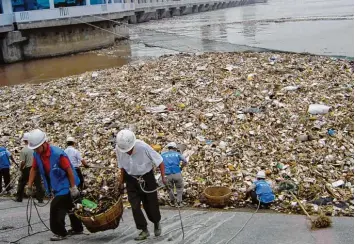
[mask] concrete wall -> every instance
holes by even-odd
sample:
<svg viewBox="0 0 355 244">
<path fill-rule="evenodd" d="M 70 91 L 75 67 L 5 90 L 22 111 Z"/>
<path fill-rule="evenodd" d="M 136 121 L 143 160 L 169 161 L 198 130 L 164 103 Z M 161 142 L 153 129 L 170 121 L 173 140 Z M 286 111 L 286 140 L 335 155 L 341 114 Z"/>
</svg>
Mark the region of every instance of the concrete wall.
<svg viewBox="0 0 355 244">
<path fill-rule="evenodd" d="M 47 57 L 58 56 L 96 49 L 113 45 L 116 39 L 121 39 L 128 38 L 129 33 L 127 25 L 120 25 L 111 21 L 103 21 L 97 22 L 99 18 L 87 17 L 93 20 L 85 20 L 98 27 L 117 34 L 112 34 L 94 27 L 83 24 L 75 23 L 72 21 L 79 22 L 73 19 L 61 20 L 55 23 L 62 26 L 42 27 L 43 23 L 36 22 L 19 25 L 19 31 L 14 31 L 6 33 L 0 33 L 0 62 L 9 63 L 20 61 L 20 60 Z M 132 24 L 176 16 L 208 11 L 224 8 L 254 3 L 255 0 L 230 0 L 222 3 L 216 2 L 186 5 L 177 7 L 172 6 L 168 7 L 151 7 L 133 12 L 127 12 L 117 15 L 118 21 Z M 104 17 L 115 18 L 114 13 Z"/>
<path fill-rule="evenodd" d="M 62 26 L 54 28 L 44 28 L 18 31 L 14 32 L 9 32 L 2 40 L 0 38 L 2 58 L 4 63 L 10 63 L 26 59 L 30 59 L 63 55 L 96 49 L 110 46 L 114 44 L 116 39 L 124 39 L 128 38 L 128 30 L 127 25 L 120 25 L 107 21 L 102 22 L 96 22 L 95 25 L 101 28 L 117 34 L 117 35 L 83 24 L 66 26 Z"/>
</svg>

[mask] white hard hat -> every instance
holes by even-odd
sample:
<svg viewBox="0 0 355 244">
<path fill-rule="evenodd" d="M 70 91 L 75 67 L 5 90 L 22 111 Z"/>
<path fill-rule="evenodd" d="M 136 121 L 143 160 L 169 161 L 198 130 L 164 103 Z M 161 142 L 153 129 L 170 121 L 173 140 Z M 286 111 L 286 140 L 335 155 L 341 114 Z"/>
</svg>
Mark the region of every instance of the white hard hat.
<svg viewBox="0 0 355 244">
<path fill-rule="evenodd" d="M 33 130 L 29 133 L 28 140 L 29 141 L 28 148 L 33 150 L 39 147 L 44 143 L 47 141 L 46 134 L 42 131 L 40 129 L 36 129 L 34 130 Z"/>
<path fill-rule="evenodd" d="M 120 131 L 119 131 L 116 137 L 116 143 L 118 150 L 124 153 L 125 153 L 131 150 L 134 146 L 136 141 L 136 137 L 134 133 L 132 131 L 125 129 Z"/>
<path fill-rule="evenodd" d="M 171 142 L 167 144 L 167 148 L 175 148 L 176 149 L 177 148 L 177 144 L 175 142 Z"/>
<path fill-rule="evenodd" d="M 28 141 L 29 135 L 31 133 L 26 132 L 26 134 L 25 132 L 22 138 L 23 141 Z"/>
<path fill-rule="evenodd" d="M 69 142 L 75 142 L 75 138 L 73 137 L 69 137 L 71 136 L 67 137 L 66 141 Z"/>
<path fill-rule="evenodd" d="M 265 179 L 266 177 L 265 172 L 263 171 L 259 171 L 256 176 L 256 178 L 260 178 Z"/>
</svg>

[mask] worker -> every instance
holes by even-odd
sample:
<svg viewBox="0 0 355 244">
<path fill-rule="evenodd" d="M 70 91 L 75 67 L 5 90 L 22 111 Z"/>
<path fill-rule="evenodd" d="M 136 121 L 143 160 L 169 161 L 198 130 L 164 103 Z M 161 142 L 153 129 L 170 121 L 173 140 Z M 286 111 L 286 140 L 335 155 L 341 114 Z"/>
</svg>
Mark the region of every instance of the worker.
<svg viewBox="0 0 355 244">
<path fill-rule="evenodd" d="M 4 147 L 0 147 L 0 194 L 4 193 L 5 191 L 5 194 L 10 194 L 11 187 L 10 184 L 11 179 L 10 174 L 10 166 L 11 164 L 10 159 L 18 168 L 18 165 L 13 157 L 9 151 Z M 5 188 L 3 193 L 2 184 L 2 178 L 4 178 Z"/>
<path fill-rule="evenodd" d="M 181 172 L 182 168 L 187 165 L 187 161 L 181 153 L 177 152 L 177 146 L 175 142 L 171 142 L 167 144 L 168 151 L 162 153 L 162 156 L 165 168 L 165 172 L 170 189 L 169 193 L 170 203 L 171 206 L 182 206 L 182 197 L 184 184 L 183 179 Z M 177 196 L 177 200 L 175 203 L 174 188 L 176 188 Z M 180 167 L 180 162 L 182 163 Z"/>
<path fill-rule="evenodd" d="M 26 195 L 33 196 L 33 189 L 32 187 L 37 171 L 40 172 L 47 193 L 51 191 L 53 192 L 54 196 L 50 206 L 50 228 L 54 235 L 51 239 L 51 241 L 59 241 L 65 239 L 68 234 L 71 235 L 82 234 L 83 230 L 83 226 L 81 220 L 77 218 L 71 210 L 74 208 L 74 202 L 80 197 L 80 193 L 77 187 L 79 185 L 80 181 L 68 157 L 61 148 L 50 145 L 47 141 L 46 135 L 42 130 L 36 129 L 31 131 L 28 140 L 29 142 L 28 147 L 34 151 L 34 157 L 27 188 L 26 189 Z M 68 232 L 65 227 L 65 217 L 68 212 L 72 228 Z"/>
<path fill-rule="evenodd" d="M 260 206 L 263 207 L 268 208 L 273 201 L 275 200 L 275 196 L 271 187 L 269 183 L 265 180 L 266 176 L 264 171 L 259 171 L 256 176 L 257 180 L 247 189 L 247 192 L 245 200 L 247 200 L 250 196 L 253 204 L 259 204 L 259 200 L 260 202 Z"/>
<path fill-rule="evenodd" d="M 80 180 L 80 183 L 78 187 L 81 192 L 83 190 L 84 182 L 84 178 L 83 176 L 80 168 L 81 164 L 86 168 L 89 168 L 89 166 L 83 158 L 82 160 L 81 154 L 78 150 L 74 148 L 75 144 L 75 139 L 72 137 L 68 137 L 66 141 L 67 141 L 67 147 L 64 151 L 68 156 L 70 160 L 70 161 L 74 167 Z"/>
<path fill-rule="evenodd" d="M 161 236 L 161 227 L 160 223 L 161 217 L 158 200 L 157 190 L 157 185 L 153 171 L 153 165 L 160 168 L 161 177 L 164 184 L 166 183 L 164 166 L 162 156 L 154 150 L 154 149 L 144 142 L 140 140 L 137 140 L 135 135 L 132 131 L 124 129 L 118 132 L 116 139 L 116 151 L 118 163 L 121 172 L 120 173 L 119 184 L 122 188 L 125 181 L 129 202 L 132 208 L 133 217 L 138 230 L 141 230 L 140 234 L 134 240 L 145 240 L 150 235 L 147 226 L 147 222 L 141 209 L 141 203 L 143 203 L 143 207 L 149 220 L 154 224 L 154 232 L 155 236 Z"/>
<path fill-rule="evenodd" d="M 19 179 L 17 192 L 15 201 L 18 202 L 22 202 L 23 199 L 24 189 L 29 179 L 30 172 L 32 165 L 33 159 L 33 155 L 34 151 L 33 150 L 28 148 L 28 139 L 29 133 L 24 133 L 22 140 L 25 144 L 25 145 L 21 152 L 20 153 L 20 158 L 21 162 L 20 167 L 21 175 Z M 36 199 L 37 199 L 39 203 L 43 203 L 44 193 L 39 172 L 36 175 L 34 182 L 36 187 Z"/>
</svg>

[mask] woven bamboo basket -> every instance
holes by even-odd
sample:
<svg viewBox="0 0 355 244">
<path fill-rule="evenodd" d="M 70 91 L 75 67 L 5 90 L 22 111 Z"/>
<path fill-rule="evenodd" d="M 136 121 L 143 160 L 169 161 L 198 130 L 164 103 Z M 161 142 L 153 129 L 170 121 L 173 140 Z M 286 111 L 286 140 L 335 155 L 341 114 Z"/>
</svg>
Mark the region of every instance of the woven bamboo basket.
<svg viewBox="0 0 355 244">
<path fill-rule="evenodd" d="M 80 215 L 76 213 L 76 216 L 81 219 L 81 220 L 89 232 L 93 233 L 101 231 L 103 231 L 111 229 L 116 229 L 119 225 L 123 212 L 123 205 L 122 198 L 121 196 L 115 205 L 114 205 L 109 209 L 105 212 L 98 215 L 92 217 L 88 217 L 80 216 Z"/>
<path fill-rule="evenodd" d="M 218 187 L 212 186 L 214 187 L 208 187 L 204 190 L 204 194 L 206 198 L 208 204 L 213 207 L 224 207 L 229 204 L 230 198 L 230 197 L 232 193 L 230 189 L 226 187 Z"/>
</svg>

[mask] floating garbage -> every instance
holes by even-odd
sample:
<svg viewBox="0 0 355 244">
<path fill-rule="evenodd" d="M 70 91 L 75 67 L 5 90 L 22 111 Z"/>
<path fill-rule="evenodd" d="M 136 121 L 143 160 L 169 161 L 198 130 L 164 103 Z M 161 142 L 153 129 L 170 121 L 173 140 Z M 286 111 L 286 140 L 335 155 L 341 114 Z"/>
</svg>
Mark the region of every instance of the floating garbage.
<svg viewBox="0 0 355 244">
<path fill-rule="evenodd" d="M 324 114 L 328 113 L 328 112 L 330 108 L 330 107 L 325 105 L 319 104 L 311 104 L 308 109 L 308 112 L 311 114 Z"/>
<path fill-rule="evenodd" d="M 287 179 L 298 188 L 298 196 L 310 213 L 315 211 L 312 201 L 321 197 L 330 197 L 349 204 L 342 208 L 337 208 L 335 202 L 318 206 L 328 216 L 353 216 L 353 208 L 354 176 L 354 110 L 353 80 L 353 63 L 342 59 L 332 60 L 326 57 L 281 53 L 247 53 L 216 53 L 167 55 L 153 60 L 129 64 L 122 67 L 84 73 L 78 76 L 67 77 L 43 84 L 27 84 L 0 88 L 0 99 L 2 106 L 0 113 L 0 138 L 17 159 L 22 146 L 21 139 L 23 133 L 38 127 L 46 131 L 52 144 L 65 148 L 67 134 L 77 138 L 77 147 L 89 164 L 103 169 L 83 169 L 86 186 L 85 198 L 98 204 L 97 211 L 101 211 L 113 203 L 120 193 L 115 190 L 118 170 L 107 170 L 118 166 L 114 147 L 114 138 L 119 129 L 134 128 L 137 138 L 145 141 L 159 151 L 169 142 L 174 141 L 178 144 L 185 145 L 183 152 L 189 161 L 183 172 L 185 186 L 183 200 L 191 206 L 208 207 L 206 202 L 196 203 L 206 187 L 213 186 L 227 187 L 232 191 L 230 207 L 245 206 L 244 196 L 248 185 L 252 183 L 258 171 L 264 170 L 275 187 L 277 201 L 273 205 L 274 211 L 302 213 L 298 206 L 292 207 L 292 197 L 287 192 L 277 193 L 280 182 Z M 167 204 L 169 200 L 168 192 L 161 190 L 158 195 L 162 204 Z M 344 185 L 333 187 L 332 183 L 342 180 Z M 328 129 L 336 130 L 336 135 L 328 135 Z"/>
<path fill-rule="evenodd" d="M 289 86 L 282 88 L 282 91 L 294 91 L 300 89 L 300 86 Z"/>
<path fill-rule="evenodd" d="M 332 183 L 333 188 L 334 187 L 338 187 L 343 185 L 346 183 L 342 180 L 338 180 L 338 181 Z"/>
<path fill-rule="evenodd" d="M 86 173 L 85 185 L 86 189 L 83 190 L 82 195 L 84 198 L 81 203 L 76 205 L 77 214 L 84 217 L 89 217 L 97 215 L 105 212 L 109 209 L 114 205 L 115 205 L 120 195 L 118 184 L 116 171 L 112 171 L 102 170 L 102 172 L 95 170 L 91 169 L 85 169 L 84 174 Z"/>
<path fill-rule="evenodd" d="M 336 133 L 336 131 L 332 129 L 328 129 L 327 133 L 328 133 L 329 136 L 334 136 Z"/>
</svg>

